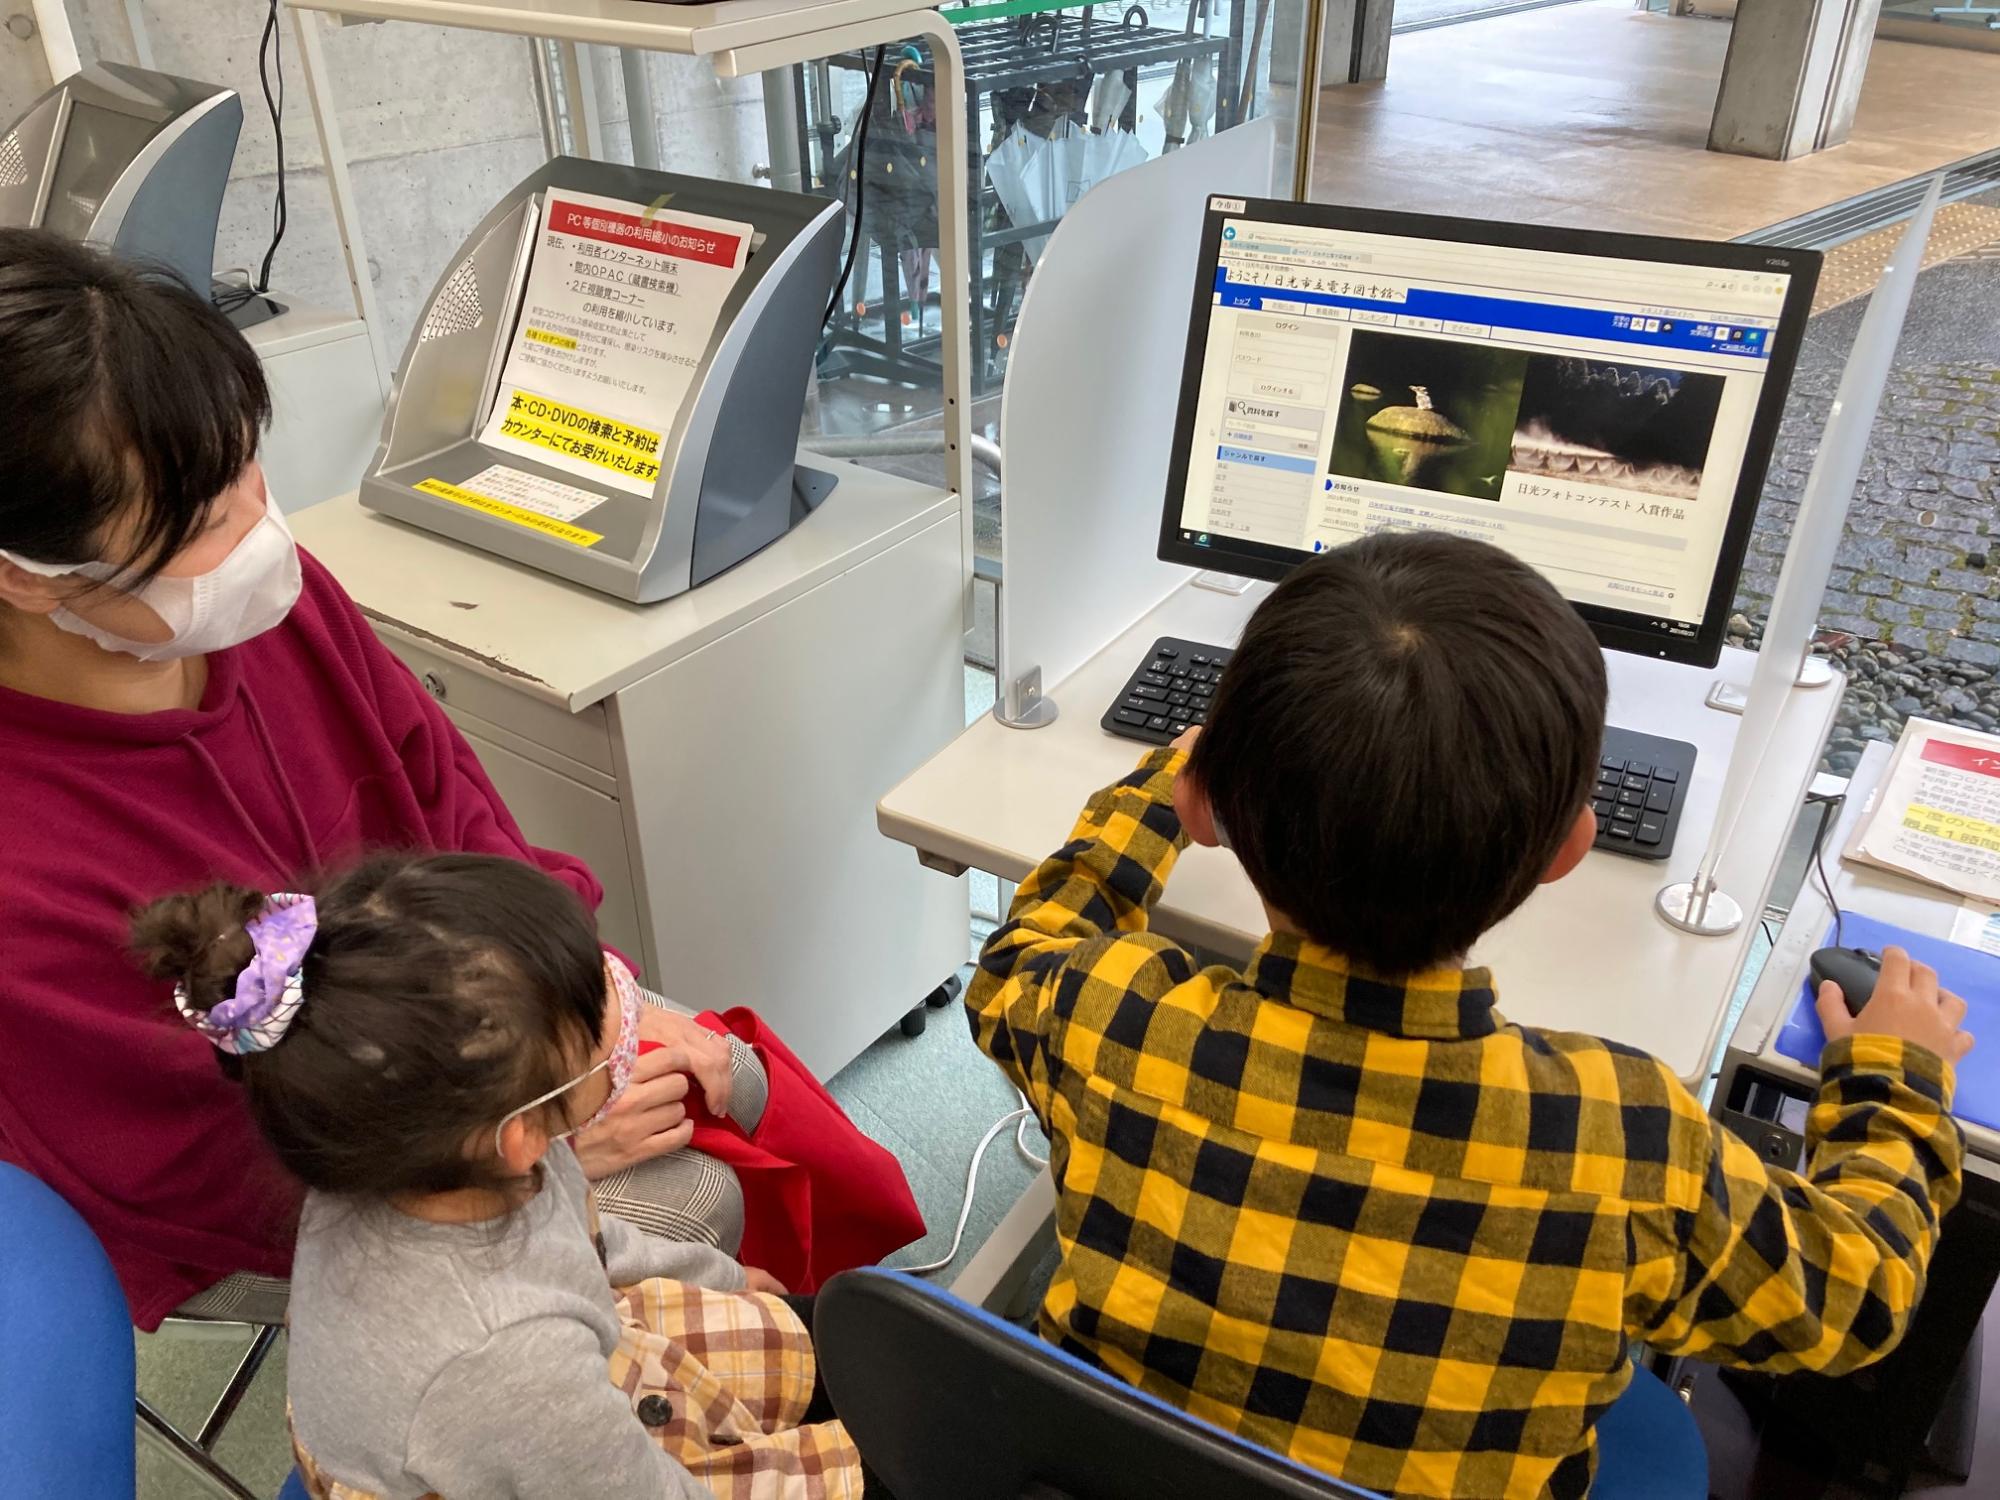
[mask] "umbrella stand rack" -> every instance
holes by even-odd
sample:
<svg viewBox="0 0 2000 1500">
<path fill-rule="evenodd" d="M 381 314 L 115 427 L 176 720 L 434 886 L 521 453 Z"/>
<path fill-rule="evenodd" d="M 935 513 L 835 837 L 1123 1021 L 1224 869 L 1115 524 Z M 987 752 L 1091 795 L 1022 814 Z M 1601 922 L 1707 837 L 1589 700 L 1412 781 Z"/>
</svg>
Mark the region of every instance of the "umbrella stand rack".
<svg viewBox="0 0 2000 1500">
<path fill-rule="evenodd" d="M 1217 59 L 1216 131 L 1236 125 L 1239 102 L 1230 86 L 1242 65 L 1251 0 L 1196 0 L 1228 9 L 1227 27 L 1213 34 L 1145 25 L 1143 1 L 1120 12 L 1115 5 L 1031 10 L 956 26 L 966 78 L 971 378 L 974 398 L 998 390 L 1028 265 L 1024 242 L 1041 240 L 1058 222 L 1012 225 L 986 175 L 986 158 L 1016 124 L 1046 132 L 1066 117 L 1084 129 L 1091 84 L 1100 75 L 1123 72 L 1159 75 L 1185 60 Z M 878 265 L 883 295 L 870 305 L 854 291 L 867 282 L 862 268 L 832 323 L 820 357 L 822 376 L 866 375 L 920 387 L 935 386 L 940 377 L 938 335 L 903 316 L 910 295 L 899 260 L 912 244 L 908 230 L 866 221 L 861 227 L 866 254 Z M 837 196 L 844 190 L 845 153 L 834 151 L 830 130 L 801 132 L 810 157 L 808 179 L 814 190 Z M 929 90 L 933 77 L 927 52 L 923 61 L 885 67 L 883 90 L 888 93 L 889 70 Z M 830 56 L 831 66 L 866 74 L 873 50 Z M 807 121 L 806 69 L 794 72 L 797 117 Z M 871 186 L 866 218 L 880 218 Z M 868 159 L 872 165 L 881 135 L 871 133 Z M 870 132 L 885 131 L 879 112 Z M 990 105 L 994 128 L 985 128 Z"/>
</svg>

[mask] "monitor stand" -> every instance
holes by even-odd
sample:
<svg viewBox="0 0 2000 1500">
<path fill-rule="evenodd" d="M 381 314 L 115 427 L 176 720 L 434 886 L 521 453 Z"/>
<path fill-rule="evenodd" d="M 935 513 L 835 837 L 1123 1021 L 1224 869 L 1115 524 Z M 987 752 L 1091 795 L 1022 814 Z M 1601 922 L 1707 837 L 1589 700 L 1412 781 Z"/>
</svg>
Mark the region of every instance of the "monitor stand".
<svg viewBox="0 0 2000 1500">
<path fill-rule="evenodd" d="M 1253 580 L 1247 577 L 1211 570 L 1203 570 L 1195 574 L 1192 580 L 1193 586 L 1230 596 L 1240 596 L 1248 592 Z"/>
</svg>

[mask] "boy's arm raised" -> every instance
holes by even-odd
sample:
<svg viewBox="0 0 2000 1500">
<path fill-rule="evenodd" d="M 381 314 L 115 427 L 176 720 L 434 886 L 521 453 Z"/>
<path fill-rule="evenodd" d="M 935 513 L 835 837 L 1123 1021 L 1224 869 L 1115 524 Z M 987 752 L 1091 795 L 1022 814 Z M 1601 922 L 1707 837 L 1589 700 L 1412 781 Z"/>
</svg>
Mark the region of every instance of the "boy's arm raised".
<svg viewBox="0 0 2000 1500">
<path fill-rule="evenodd" d="M 1068 842 L 1020 884 L 1007 922 L 986 941 L 965 1001 L 978 1042 L 1041 1110 L 1051 1079 L 1044 1047 L 1046 1026 L 1062 986 L 1083 983 L 1096 963 L 1119 968 L 1103 977 L 1128 986 L 1149 957 L 1141 952 L 1121 966 L 1106 950 L 1120 938 L 1140 934 L 1186 839 L 1173 803 L 1174 780 L 1187 758 L 1183 750 L 1162 749 L 1150 753 L 1135 771 L 1091 797 Z"/>
<path fill-rule="evenodd" d="M 1807 1125 L 1807 1170 L 1803 1175 L 1769 1166 L 1735 1134 L 1714 1123 L 1695 1205 L 1647 1210 L 1633 1215 L 1634 1270 L 1629 1309 L 1634 1334 L 1654 1347 L 1742 1367 L 1843 1373 L 1879 1359 L 1898 1343 L 1921 1293 L 1940 1220 L 1960 1195 L 1964 1137 L 1950 1114 L 1954 1060 L 1972 1045 L 1957 1028 L 1964 1005 L 1937 990 L 1935 975 L 1894 949 L 1886 952 L 1876 1000 L 1853 1020 L 1836 993 L 1820 998 L 1830 1042 L 1822 1058 L 1822 1085 Z"/>
</svg>

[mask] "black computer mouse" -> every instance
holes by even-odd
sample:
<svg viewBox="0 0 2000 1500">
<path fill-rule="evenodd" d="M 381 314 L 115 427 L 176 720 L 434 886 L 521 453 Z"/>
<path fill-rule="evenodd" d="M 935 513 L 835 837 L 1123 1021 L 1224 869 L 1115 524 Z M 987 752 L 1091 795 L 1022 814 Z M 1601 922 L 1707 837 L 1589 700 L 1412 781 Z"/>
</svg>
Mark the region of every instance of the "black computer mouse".
<svg viewBox="0 0 2000 1500">
<path fill-rule="evenodd" d="M 1870 950 L 1845 947 L 1827 947 L 1813 952 L 1809 962 L 1815 989 L 1829 979 L 1838 984 L 1850 1013 L 1858 1015 L 1871 996 L 1879 974 L 1881 960 L 1880 955 Z"/>
</svg>

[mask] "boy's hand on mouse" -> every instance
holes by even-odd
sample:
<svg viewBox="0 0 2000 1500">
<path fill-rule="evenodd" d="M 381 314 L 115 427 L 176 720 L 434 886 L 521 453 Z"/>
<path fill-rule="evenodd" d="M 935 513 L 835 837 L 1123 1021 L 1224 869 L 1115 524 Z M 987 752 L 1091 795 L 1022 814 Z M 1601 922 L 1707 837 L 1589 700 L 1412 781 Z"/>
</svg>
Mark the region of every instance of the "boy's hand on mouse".
<svg viewBox="0 0 2000 1500">
<path fill-rule="evenodd" d="M 652 1058 L 671 1057 L 673 1067 L 693 1078 L 701 1088 L 704 1102 L 710 1114 L 718 1118 L 726 1117 L 732 1095 L 733 1078 L 732 1055 L 728 1038 L 703 1026 L 697 1019 L 650 1004 L 642 1009 L 640 1028 L 641 1039 L 658 1045 L 645 1055 Z"/>
<path fill-rule="evenodd" d="M 573 1146 L 587 1178 L 598 1180 L 636 1164 L 675 1152 L 689 1144 L 694 1124 L 688 1119 L 685 1102 L 690 1086 L 686 1069 L 677 1061 L 670 1047 L 640 1054 L 636 1060 L 629 1086 L 601 1123 L 577 1135 Z"/>
<path fill-rule="evenodd" d="M 1924 1047 L 1954 1064 L 1973 1048 L 1974 1036 L 1961 1028 L 1968 1009 L 1964 1000 L 1939 987 L 1936 970 L 1913 960 L 1904 948 L 1890 946 L 1883 950 L 1880 970 L 1870 999 L 1858 1015 L 1850 1015 L 1840 985 L 1828 979 L 1819 989 L 1816 1007 L 1829 1041 L 1853 1035 L 1885 1035 Z"/>
<path fill-rule="evenodd" d="M 744 1266 L 745 1290 L 751 1292 L 765 1293 L 781 1296 L 787 1295 L 788 1289 L 774 1277 L 757 1267 Z"/>
</svg>

